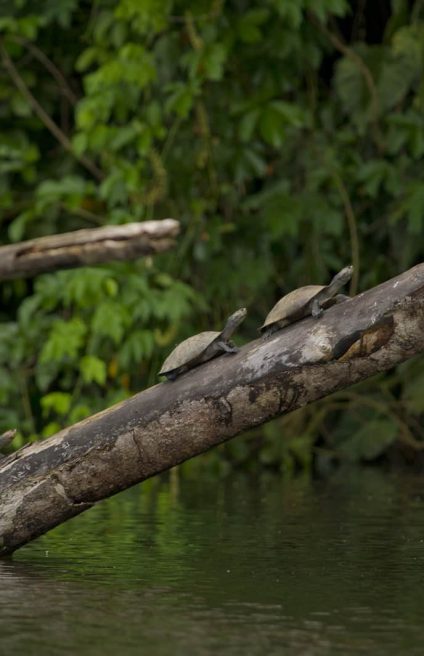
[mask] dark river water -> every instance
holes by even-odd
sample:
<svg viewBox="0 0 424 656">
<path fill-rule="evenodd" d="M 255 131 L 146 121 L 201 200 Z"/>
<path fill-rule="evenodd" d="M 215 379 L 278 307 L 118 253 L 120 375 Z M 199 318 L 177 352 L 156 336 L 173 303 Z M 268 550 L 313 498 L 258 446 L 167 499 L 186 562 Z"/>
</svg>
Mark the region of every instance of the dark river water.
<svg viewBox="0 0 424 656">
<path fill-rule="evenodd" d="M 13 560 L 0 561 L 0 656 L 100 655 L 244 655 L 413 654 L 424 655 L 424 493 L 422 477 L 391 475 L 372 470 L 338 472 L 331 480 L 317 482 L 304 479 L 288 481 L 276 476 L 253 478 L 238 474 L 224 480 L 179 480 L 175 473 L 169 478 L 152 480 L 105 502 L 17 552 Z"/>
</svg>

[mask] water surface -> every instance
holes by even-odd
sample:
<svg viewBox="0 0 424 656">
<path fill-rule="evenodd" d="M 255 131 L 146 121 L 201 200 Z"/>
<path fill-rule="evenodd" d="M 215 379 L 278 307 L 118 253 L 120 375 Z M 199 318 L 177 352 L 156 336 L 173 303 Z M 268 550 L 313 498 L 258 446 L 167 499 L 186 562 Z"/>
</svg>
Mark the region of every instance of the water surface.
<svg viewBox="0 0 424 656">
<path fill-rule="evenodd" d="M 289 480 L 271 476 L 255 478 L 237 474 L 226 480 L 202 480 L 155 479 L 108 500 L 17 552 L 12 561 L 0 561 L 0 656 L 41 655 L 129 655 L 232 655 L 297 654 L 315 656 L 333 654 L 424 654 L 424 499 L 421 479 L 368 470 L 341 472 L 329 481 Z"/>
</svg>

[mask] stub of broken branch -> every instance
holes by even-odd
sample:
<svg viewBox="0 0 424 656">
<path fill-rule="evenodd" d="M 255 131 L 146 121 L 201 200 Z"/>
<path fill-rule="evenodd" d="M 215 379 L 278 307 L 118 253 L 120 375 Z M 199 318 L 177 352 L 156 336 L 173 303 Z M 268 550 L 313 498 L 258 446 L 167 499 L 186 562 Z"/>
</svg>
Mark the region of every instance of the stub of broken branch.
<svg viewBox="0 0 424 656">
<path fill-rule="evenodd" d="M 182 375 L 174 382 L 165 382 L 150 388 L 41 442 L 32 444 L 3 459 L 0 464 L 0 555 L 7 554 L 64 521 L 80 513 L 102 499 L 197 455 L 244 431 L 392 367 L 424 350 L 424 263 L 388 281 L 326 311 L 318 320 L 310 317 L 286 327 L 269 337 L 258 339 L 242 347 L 237 354 L 220 356 Z"/>
<path fill-rule="evenodd" d="M 180 227 L 179 221 L 170 218 L 156 221 L 149 221 L 81 230 L 39 238 L 17 244 L 0 247 L 0 281 L 31 276 L 59 269 L 91 265 L 113 260 L 128 260 L 165 251 L 173 246 Z"/>
<path fill-rule="evenodd" d="M 15 437 L 17 433 L 17 429 L 11 429 L 7 431 L 0 435 L 0 449 L 2 449 L 10 445 Z"/>
</svg>

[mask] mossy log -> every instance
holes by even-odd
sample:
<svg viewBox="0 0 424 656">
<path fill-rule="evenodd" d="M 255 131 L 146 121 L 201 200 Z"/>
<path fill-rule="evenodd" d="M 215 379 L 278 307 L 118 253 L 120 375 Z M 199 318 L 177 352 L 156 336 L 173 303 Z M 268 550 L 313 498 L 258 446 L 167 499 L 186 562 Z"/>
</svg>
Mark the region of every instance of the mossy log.
<svg viewBox="0 0 424 656">
<path fill-rule="evenodd" d="M 0 247 L 0 280 L 6 280 L 32 276 L 60 269 L 80 267 L 115 260 L 129 260 L 145 255 L 151 255 L 171 248 L 179 231 L 179 222 L 173 219 L 165 219 L 156 221 L 149 221 L 81 230 L 48 236 Z"/>
<path fill-rule="evenodd" d="M 8 554 L 57 525 L 89 508 L 99 501 L 205 451 L 244 431 L 380 372 L 384 371 L 424 350 L 424 263 L 403 274 L 328 310 L 318 320 L 310 317 L 281 330 L 270 337 L 257 339 L 244 346 L 237 355 L 223 355 L 183 375 L 174 382 L 164 382 L 139 393 L 127 400 L 64 430 L 45 440 L 25 447 L 0 462 L 0 555 Z"/>
</svg>

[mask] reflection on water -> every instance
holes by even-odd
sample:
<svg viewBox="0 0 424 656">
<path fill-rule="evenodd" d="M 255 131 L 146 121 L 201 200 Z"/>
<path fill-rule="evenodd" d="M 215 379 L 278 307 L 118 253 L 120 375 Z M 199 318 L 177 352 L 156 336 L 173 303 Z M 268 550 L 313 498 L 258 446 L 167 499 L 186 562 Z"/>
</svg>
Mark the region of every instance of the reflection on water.
<svg viewBox="0 0 424 656">
<path fill-rule="evenodd" d="M 316 656 L 331 654 L 423 654 L 424 637 L 424 504 L 421 481 L 369 471 L 340 473 L 328 482 L 290 481 L 272 477 L 257 479 L 237 475 L 228 481 L 181 481 L 178 486 L 156 479 L 113 498 L 19 551 L 13 561 L 0 561 L 0 656 L 77 654 L 95 656 L 114 654 L 185 655 L 221 654 L 230 655 L 296 654 Z"/>
</svg>

